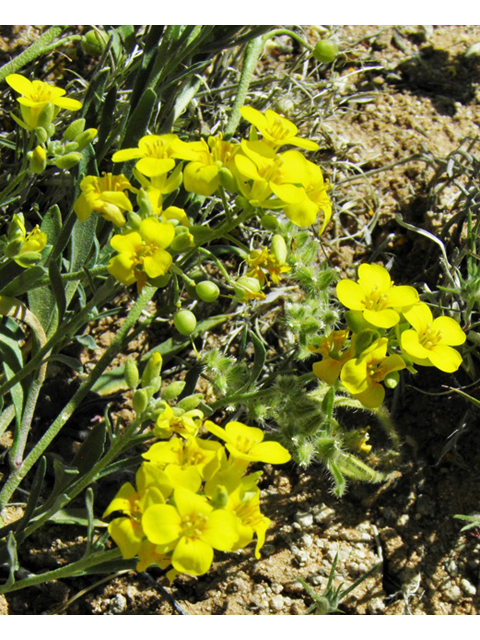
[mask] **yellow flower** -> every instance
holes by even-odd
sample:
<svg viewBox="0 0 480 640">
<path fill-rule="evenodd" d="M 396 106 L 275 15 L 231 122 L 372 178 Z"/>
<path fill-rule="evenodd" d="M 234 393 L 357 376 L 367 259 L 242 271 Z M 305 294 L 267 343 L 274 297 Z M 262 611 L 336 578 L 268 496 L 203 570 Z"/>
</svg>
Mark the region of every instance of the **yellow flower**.
<svg viewBox="0 0 480 640">
<path fill-rule="evenodd" d="M 144 464 L 138 469 L 136 476 L 137 490 L 128 482 L 123 485 L 103 514 L 103 518 L 115 512 L 120 512 L 124 515 L 111 521 L 108 527 L 109 533 L 120 549 L 124 558 L 129 559 L 135 557 L 139 551 L 142 541 L 145 537 L 141 523 L 141 517 L 146 508 L 152 504 L 164 503 L 166 498 L 172 493 L 172 488 L 165 473 L 152 465 Z"/>
<path fill-rule="evenodd" d="M 331 218 L 332 214 L 332 205 L 328 193 L 329 186 L 328 179 L 325 183 L 323 177 L 320 167 L 306 160 L 308 173 L 306 178 L 301 181 L 301 190 L 302 198 L 298 200 L 298 195 L 296 200 L 290 204 L 286 204 L 283 209 L 286 216 L 299 227 L 306 227 L 315 223 L 315 222 L 320 211 L 323 215 L 323 222 L 318 234 L 322 234 Z M 287 202 L 286 198 L 289 194 L 284 194 L 282 198 L 282 187 L 275 190 L 276 195 Z"/>
<path fill-rule="evenodd" d="M 260 491 L 257 486 L 253 491 L 247 487 L 242 481 L 235 490 L 229 495 L 229 499 L 225 508 L 232 511 L 238 518 L 238 525 L 239 539 L 233 548 L 233 550 L 245 548 L 252 540 L 255 533 L 257 537 L 257 541 L 255 549 L 255 558 L 260 559 L 260 550 L 265 541 L 266 532 L 270 525 L 271 521 L 260 512 Z"/>
<path fill-rule="evenodd" d="M 22 94 L 17 100 L 21 106 L 21 110 L 24 122 L 16 120 L 19 124 L 30 130 L 36 129 L 39 114 L 47 104 L 52 104 L 58 107 L 73 111 L 81 109 L 82 103 L 74 99 L 63 97 L 66 92 L 62 89 L 38 80 L 32 82 L 23 76 L 18 74 L 11 74 L 4 79 L 16 92 Z"/>
<path fill-rule="evenodd" d="M 135 159 L 139 159 L 136 165 L 136 169 L 141 173 L 148 177 L 155 177 L 167 173 L 174 168 L 175 164 L 173 157 L 173 143 L 179 140 L 177 135 L 173 134 L 166 134 L 164 135 L 148 135 L 141 138 L 138 144 L 138 148 L 130 148 L 117 151 L 112 157 L 112 162 L 123 162 Z"/>
<path fill-rule="evenodd" d="M 138 290 L 141 291 L 148 278 L 156 278 L 166 273 L 172 263 L 172 256 L 164 249 L 170 245 L 175 235 L 175 228 L 171 223 L 159 222 L 158 218 L 149 217 L 142 221 L 138 230 L 121 235 L 114 235 L 109 244 L 120 254 L 111 259 L 107 270 L 119 281 L 127 287 L 137 281 Z"/>
<path fill-rule="evenodd" d="M 322 361 L 314 363 L 312 368 L 315 375 L 320 379 L 330 385 L 335 384 L 345 363 L 351 358 L 353 350 L 354 349 L 350 348 L 341 353 L 348 337 L 348 330 L 337 330 L 322 338 L 317 348 L 309 345 L 308 350 L 314 353 L 320 353 L 323 357 Z"/>
<path fill-rule="evenodd" d="M 390 275 L 384 267 L 377 265 L 361 264 L 358 271 L 359 278 L 357 283 L 347 279 L 342 280 L 337 284 L 336 291 L 340 302 L 350 309 L 357 311 L 363 311 L 363 317 L 369 324 L 382 328 L 391 328 L 399 322 L 400 318 L 399 312 L 404 312 L 419 302 L 418 292 L 411 286 L 395 286 L 391 281 Z"/>
<path fill-rule="evenodd" d="M 317 151 L 319 147 L 318 144 L 312 141 L 297 137 L 298 128 L 286 118 L 269 109 L 264 114 L 250 106 L 245 106 L 240 109 L 241 115 L 249 122 L 255 126 L 263 137 L 263 141 L 276 150 L 285 144 L 294 145 L 307 150 Z"/>
<path fill-rule="evenodd" d="M 349 360 L 345 363 L 340 374 L 342 383 L 352 395 L 368 408 L 375 408 L 381 405 L 385 396 L 385 389 L 380 383 L 389 373 L 403 369 L 407 366 L 401 357 L 397 354 L 386 356 L 388 338 L 380 338 L 371 344 L 358 358 Z"/>
<path fill-rule="evenodd" d="M 189 161 L 184 170 L 184 186 L 187 191 L 200 195 L 209 196 L 216 192 L 220 184 L 219 170 L 223 167 L 229 167 L 234 156 L 240 146 L 230 142 L 224 141 L 222 135 L 208 137 L 208 145 L 203 139 L 195 142 L 175 144 L 174 157 Z"/>
<path fill-rule="evenodd" d="M 124 216 L 124 212 L 133 210 L 132 204 L 124 191 L 128 190 L 135 192 L 137 191 L 123 174 L 115 175 L 103 172 L 103 177 L 87 176 L 81 181 L 80 186 L 82 192 L 76 201 L 73 208 L 79 220 L 85 221 L 94 210 L 118 227 L 122 227 L 126 224 L 126 220 Z"/>
<path fill-rule="evenodd" d="M 249 201 L 252 206 L 257 207 L 275 209 L 282 208 L 286 203 L 299 202 L 304 198 L 304 192 L 295 185 L 300 184 L 307 180 L 307 167 L 306 160 L 300 152 L 293 150 L 278 154 L 270 147 L 262 141 L 249 141 L 243 140 L 241 144 L 241 153 L 237 153 L 234 158 L 234 171 L 240 191 Z"/>
<path fill-rule="evenodd" d="M 155 214 L 160 215 L 162 212 L 163 196 L 171 193 L 180 187 L 182 183 L 183 177 L 181 169 L 181 165 L 178 165 L 168 178 L 166 173 L 154 176 L 149 179 L 134 168 L 133 173 L 139 182 L 146 191 Z M 186 224 L 183 220 L 180 224 Z"/>
<path fill-rule="evenodd" d="M 201 426 L 201 422 L 203 418 L 203 414 L 200 410 L 196 409 L 185 412 L 177 416 L 173 409 L 167 404 L 164 410 L 158 417 L 154 430 L 154 434 L 160 438 L 169 438 L 175 433 L 184 436 L 196 436 Z"/>
<path fill-rule="evenodd" d="M 155 504 L 146 509 L 142 518 L 142 527 L 149 541 L 157 546 L 157 552 L 167 553 L 173 550 L 171 558 L 172 564 L 176 571 L 195 576 L 204 575 L 209 569 L 213 560 L 213 550 L 230 551 L 238 540 L 237 520 L 232 513 L 223 509 L 213 509 L 207 499 L 183 488 L 177 488 L 174 492 L 174 506 L 169 504 Z"/>
<path fill-rule="evenodd" d="M 239 422 L 234 421 L 227 423 L 225 430 L 212 422 L 207 420 L 204 425 L 208 431 L 226 442 L 226 447 L 232 456 L 241 460 L 251 462 L 261 462 L 275 464 L 283 464 L 287 462 L 291 459 L 291 455 L 282 445 L 277 442 L 271 441 L 263 442 L 264 438 L 264 433 L 261 429 L 247 426 Z"/>
<path fill-rule="evenodd" d="M 273 283 L 277 285 L 279 284 L 283 273 L 289 272 L 291 268 L 284 264 L 280 264 L 274 254 L 270 253 L 266 247 L 262 250 L 255 250 L 250 253 L 246 263 L 253 269 L 248 272 L 246 276 L 256 278 L 260 283 L 262 287 L 268 280 L 267 274 L 269 275 Z"/>
<path fill-rule="evenodd" d="M 462 362 L 461 354 L 451 346 L 458 346 L 464 343 L 466 339 L 466 335 L 459 325 L 454 319 L 444 316 L 440 316 L 434 320 L 430 308 L 425 303 L 421 303 L 404 312 L 405 317 L 414 328 L 403 332 L 401 336 L 401 348 L 412 360 L 416 364 L 427 366 L 434 366 L 443 371 L 451 373 L 457 370 Z"/>
<path fill-rule="evenodd" d="M 23 215 L 14 214 L 11 222 L 9 226 L 8 235 L 13 245 L 12 254 L 9 255 L 16 263 L 25 268 L 31 266 L 32 262 L 28 260 L 26 254 L 37 253 L 41 253 L 45 247 L 47 242 L 47 235 L 41 231 L 38 225 L 28 234 L 27 234 L 23 219 Z"/>
</svg>

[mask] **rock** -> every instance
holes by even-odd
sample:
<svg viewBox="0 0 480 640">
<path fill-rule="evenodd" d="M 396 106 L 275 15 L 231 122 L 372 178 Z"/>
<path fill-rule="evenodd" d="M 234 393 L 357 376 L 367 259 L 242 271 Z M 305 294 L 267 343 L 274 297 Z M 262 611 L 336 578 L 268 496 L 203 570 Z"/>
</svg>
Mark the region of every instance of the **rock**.
<svg viewBox="0 0 480 640">
<path fill-rule="evenodd" d="M 375 615 L 382 614 L 385 609 L 385 603 L 379 597 L 375 597 L 370 600 L 367 606 L 367 610 L 370 615 Z"/>
<path fill-rule="evenodd" d="M 462 597 L 462 592 L 458 586 L 454 585 L 445 590 L 444 595 L 445 599 L 451 602 L 458 602 Z"/>
<path fill-rule="evenodd" d="M 473 584 L 469 581 L 465 578 L 461 579 L 460 584 L 461 588 L 465 594 L 471 596 L 475 596 L 477 592 L 477 590 Z"/>
<path fill-rule="evenodd" d="M 279 611 L 283 609 L 284 605 L 284 600 L 283 596 L 279 595 L 275 595 L 277 596 L 272 597 L 270 601 L 270 608 L 274 611 Z"/>
<path fill-rule="evenodd" d="M 295 519 L 297 523 L 301 525 L 302 528 L 307 528 L 312 526 L 313 524 L 313 514 L 306 512 L 297 512 L 296 516 L 295 514 Z"/>
</svg>

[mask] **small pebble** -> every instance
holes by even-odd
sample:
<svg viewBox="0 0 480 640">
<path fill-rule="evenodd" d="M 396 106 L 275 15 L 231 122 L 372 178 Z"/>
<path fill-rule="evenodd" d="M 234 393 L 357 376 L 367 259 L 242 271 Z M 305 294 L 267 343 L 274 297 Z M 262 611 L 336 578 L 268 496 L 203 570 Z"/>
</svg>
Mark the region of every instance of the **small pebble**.
<svg viewBox="0 0 480 640">
<path fill-rule="evenodd" d="M 283 596 L 279 595 L 275 595 L 277 596 L 272 597 L 270 601 L 270 606 L 273 611 L 279 611 L 283 609 L 284 605 L 284 600 Z"/>
<path fill-rule="evenodd" d="M 470 596 L 475 596 L 477 592 L 476 588 L 475 587 L 471 582 L 464 578 L 463 578 L 460 583 L 462 589 L 464 593 Z"/>
<path fill-rule="evenodd" d="M 296 522 L 302 526 L 303 528 L 307 528 L 312 526 L 313 524 L 313 514 L 304 512 L 298 512 L 295 516 Z"/>
<path fill-rule="evenodd" d="M 313 537 L 309 534 L 307 533 L 303 535 L 301 540 L 303 545 L 308 548 L 312 547 L 313 543 Z"/>
<path fill-rule="evenodd" d="M 383 613 L 385 609 L 385 604 L 379 597 L 375 597 L 370 600 L 367 606 L 368 613 L 371 615 L 375 615 Z"/>
<path fill-rule="evenodd" d="M 451 602 L 455 602 L 459 601 L 462 597 L 462 592 L 458 586 L 454 585 L 448 589 L 444 592 L 444 595 L 447 600 Z"/>
<path fill-rule="evenodd" d="M 109 608 L 111 613 L 116 614 L 123 612 L 127 607 L 127 600 L 123 594 L 117 594 L 112 600 Z"/>
</svg>

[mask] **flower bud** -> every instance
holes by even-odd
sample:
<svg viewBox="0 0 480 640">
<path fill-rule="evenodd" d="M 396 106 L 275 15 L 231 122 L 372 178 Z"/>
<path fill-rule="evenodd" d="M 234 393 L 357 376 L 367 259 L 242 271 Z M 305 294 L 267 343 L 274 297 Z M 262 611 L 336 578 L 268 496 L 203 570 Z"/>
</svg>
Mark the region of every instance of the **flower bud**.
<svg viewBox="0 0 480 640">
<path fill-rule="evenodd" d="M 89 143 L 93 141 L 96 136 L 97 136 L 98 130 L 94 128 L 89 128 L 75 138 L 75 142 L 77 143 L 79 151 L 82 151 Z"/>
<path fill-rule="evenodd" d="M 30 165 L 30 169 L 33 173 L 40 174 L 45 170 L 47 162 L 47 158 L 46 153 L 44 148 L 38 145 L 33 151 L 28 154 L 29 161 Z"/>
<path fill-rule="evenodd" d="M 198 283 L 195 289 L 196 294 L 202 301 L 207 302 L 214 302 L 219 297 L 220 293 L 219 287 L 215 283 L 208 281 L 203 281 Z"/>
<path fill-rule="evenodd" d="M 350 311 L 346 310 L 344 316 L 345 316 L 345 320 L 352 333 L 358 334 L 362 331 L 365 325 L 361 312 Z"/>
<path fill-rule="evenodd" d="M 170 281 L 171 277 L 171 273 L 168 272 L 164 274 L 155 278 L 149 278 L 149 283 L 153 286 L 154 286 L 158 288 L 163 288 L 167 286 Z"/>
<path fill-rule="evenodd" d="M 312 53 L 313 57 L 318 61 L 325 64 L 328 64 L 334 61 L 338 54 L 338 47 L 333 41 L 329 40 L 320 40 L 315 46 Z"/>
<path fill-rule="evenodd" d="M 84 51 L 90 55 L 95 56 L 101 56 L 105 50 L 108 36 L 105 32 L 94 30 L 89 30 L 84 36 L 81 41 L 81 45 Z"/>
<path fill-rule="evenodd" d="M 174 251 L 178 252 L 182 252 L 194 246 L 195 246 L 194 237 L 184 225 L 180 225 L 175 228 L 175 236 L 173 240 L 170 245 L 170 248 Z"/>
<path fill-rule="evenodd" d="M 224 508 L 227 504 L 229 499 L 229 495 L 227 489 L 222 485 L 216 485 L 213 495 L 211 499 L 211 503 L 214 509 L 220 509 Z"/>
<path fill-rule="evenodd" d="M 174 324 L 179 333 L 185 336 L 191 335 L 196 327 L 197 321 L 195 315 L 189 310 L 184 309 L 177 312 L 174 317 Z"/>
<path fill-rule="evenodd" d="M 21 267 L 27 268 L 34 265 L 38 263 L 42 258 L 41 254 L 38 252 L 32 251 L 28 251 L 20 254 L 20 256 L 17 256 L 15 260 Z"/>
<path fill-rule="evenodd" d="M 276 259 L 279 265 L 284 265 L 286 261 L 288 253 L 287 247 L 284 238 L 280 234 L 275 234 L 272 239 L 271 246 L 272 252 Z"/>
<path fill-rule="evenodd" d="M 131 211 L 132 212 L 127 212 L 127 214 L 128 222 L 131 228 L 135 230 L 138 230 L 142 222 L 142 218 L 138 213 Z"/>
<path fill-rule="evenodd" d="M 48 134 L 45 128 L 41 127 L 37 127 L 35 131 L 35 134 L 37 139 L 37 143 L 41 145 L 46 143 L 48 139 Z"/>
<path fill-rule="evenodd" d="M 142 386 L 144 387 L 150 384 L 154 378 L 157 378 L 160 374 L 162 368 L 163 360 L 161 354 L 155 351 L 150 358 L 143 372 L 142 377 Z"/>
<path fill-rule="evenodd" d="M 181 400 L 177 403 L 177 407 L 181 409 L 186 412 L 196 409 L 203 400 L 203 394 L 198 393 L 186 397 Z"/>
<path fill-rule="evenodd" d="M 260 221 L 264 229 L 271 231 L 273 231 L 277 229 L 279 225 L 278 219 L 274 215 L 270 214 L 266 214 L 262 216 Z"/>
<path fill-rule="evenodd" d="M 221 186 L 230 193 L 238 193 L 238 188 L 237 183 L 235 178 L 231 171 L 223 166 L 219 169 L 218 174 L 220 181 Z"/>
<path fill-rule="evenodd" d="M 18 214 L 14 214 L 8 228 L 7 236 L 10 241 L 17 239 L 21 239 L 24 240 L 26 236 L 26 231 L 24 221 L 24 217 L 22 213 Z"/>
<path fill-rule="evenodd" d="M 47 103 L 43 108 L 40 113 L 38 117 L 37 123 L 37 127 L 39 126 L 47 130 L 47 132 L 51 124 L 55 114 L 55 106 L 51 103 Z"/>
<path fill-rule="evenodd" d="M 135 361 L 131 358 L 127 358 L 124 369 L 124 377 L 127 384 L 130 389 L 134 390 L 138 386 L 139 378 L 139 373 L 137 365 Z"/>
<path fill-rule="evenodd" d="M 8 242 L 4 250 L 5 256 L 9 258 L 13 258 L 19 254 L 24 244 L 24 238 L 16 238 Z"/>
<path fill-rule="evenodd" d="M 132 403 L 132 407 L 136 414 L 140 414 L 144 412 L 148 405 L 149 398 L 148 394 L 145 389 L 138 389 L 133 393 Z"/>
<path fill-rule="evenodd" d="M 78 136 L 84 132 L 86 121 L 83 117 L 72 122 L 67 128 L 64 133 L 63 138 L 70 141 L 74 140 Z"/>
<path fill-rule="evenodd" d="M 66 144 L 64 148 L 64 152 L 65 154 L 68 153 L 73 152 L 78 150 L 78 146 L 77 142 L 73 141 L 71 141 Z"/>
<path fill-rule="evenodd" d="M 80 162 L 82 158 L 82 154 L 78 152 L 72 152 L 59 157 L 55 160 L 55 164 L 58 168 L 68 170 L 76 166 Z"/>
<path fill-rule="evenodd" d="M 165 401 L 169 401 L 179 396 L 182 392 L 186 384 L 184 381 L 175 381 L 170 384 L 164 388 L 161 394 L 161 399 Z"/>
<path fill-rule="evenodd" d="M 393 389 L 398 385 L 399 379 L 399 372 L 397 371 L 393 371 L 389 373 L 388 373 L 384 380 L 384 384 L 386 388 Z"/>
</svg>

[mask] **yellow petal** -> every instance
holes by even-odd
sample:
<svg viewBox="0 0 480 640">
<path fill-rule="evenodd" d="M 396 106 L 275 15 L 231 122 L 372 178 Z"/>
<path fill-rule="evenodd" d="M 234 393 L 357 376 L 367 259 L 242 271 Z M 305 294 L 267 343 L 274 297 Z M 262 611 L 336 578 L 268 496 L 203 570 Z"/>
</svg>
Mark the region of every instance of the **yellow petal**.
<svg viewBox="0 0 480 640">
<path fill-rule="evenodd" d="M 177 540 L 181 533 L 181 517 L 176 508 L 171 505 L 163 504 L 158 504 L 150 507 L 144 512 L 142 519 L 142 526 L 145 534 L 149 541 L 159 545 L 166 545 L 172 543 Z"/>
<path fill-rule="evenodd" d="M 211 546 L 199 539 L 182 537 L 176 547 L 172 555 L 172 564 L 175 569 L 180 572 L 195 576 L 199 576 L 207 573 L 210 568 L 213 561 L 213 550 Z"/>
<path fill-rule="evenodd" d="M 12 88 L 17 92 L 24 95 L 29 94 L 33 90 L 33 86 L 30 80 L 19 74 L 9 74 L 5 79 L 8 84 Z"/>
<path fill-rule="evenodd" d="M 351 280 L 344 279 L 337 283 L 336 290 L 337 296 L 341 303 L 349 309 L 358 310 L 363 310 L 365 307 L 365 292 L 361 286 Z"/>
</svg>

